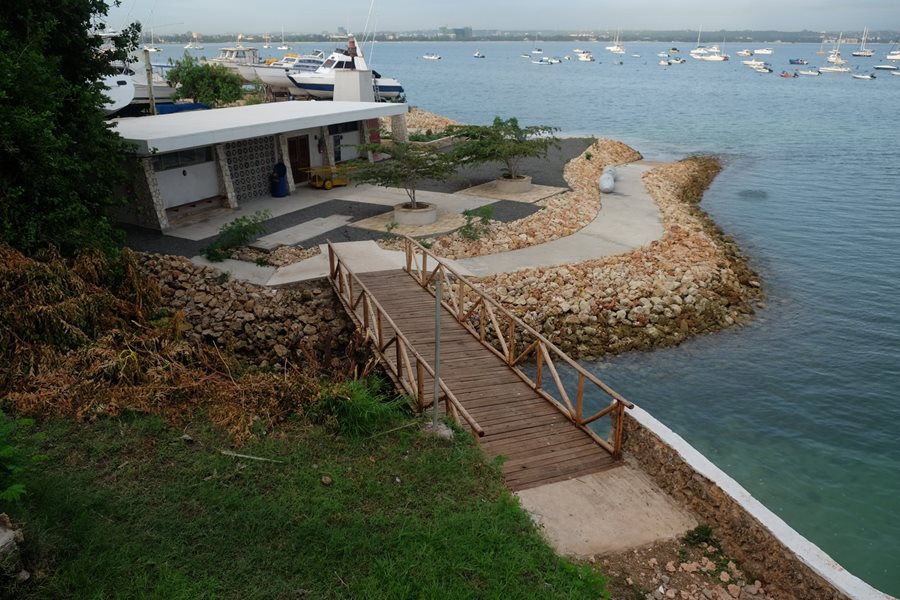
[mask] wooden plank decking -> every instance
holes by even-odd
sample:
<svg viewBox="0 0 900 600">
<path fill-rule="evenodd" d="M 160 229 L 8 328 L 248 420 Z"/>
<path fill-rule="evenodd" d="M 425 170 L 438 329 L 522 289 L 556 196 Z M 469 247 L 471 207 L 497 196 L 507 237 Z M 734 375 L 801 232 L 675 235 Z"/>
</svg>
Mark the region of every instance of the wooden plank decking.
<svg viewBox="0 0 900 600">
<path fill-rule="evenodd" d="M 479 442 L 488 456 L 506 456 L 503 471 L 508 486 L 515 491 L 564 480 L 610 468 L 618 464 L 614 457 L 596 443 L 587 432 L 575 425 L 568 417 L 529 386 L 498 357 L 489 351 L 447 311 L 443 309 L 441 319 L 441 378 L 463 406 L 485 431 Z M 402 269 L 361 274 L 357 276 L 420 355 L 430 360 L 434 357 L 434 297 Z M 430 401 L 433 379 L 427 378 L 425 388 Z"/>
</svg>

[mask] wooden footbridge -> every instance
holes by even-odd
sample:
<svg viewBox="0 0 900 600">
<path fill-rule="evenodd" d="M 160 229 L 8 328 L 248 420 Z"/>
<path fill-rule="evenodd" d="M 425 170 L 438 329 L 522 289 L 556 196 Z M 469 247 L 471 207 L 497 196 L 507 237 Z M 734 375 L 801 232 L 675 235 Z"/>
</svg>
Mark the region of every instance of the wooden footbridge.
<svg viewBox="0 0 900 600">
<path fill-rule="evenodd" d="M 623 411 L 633 405 L 583 368 L 535 330 L 477 288 L 411 238 L 405 238 L 405 268 L 356 274 L 350 271 L 333 246 L 329 243 L 330 280 L 348 313 L 370 340 L 383 366 L 399 388 L 411 397 L 420 411 L 430 407 L 433 401 L 435 340 L 435 282 L 441 280 L 440 397 L 445 412 L 473 433 L 488 456 L 504 455 L 503 471 L 508 487 L 514 491 L 568 479 L 617 466 L 621 457 Z M 586 427 L 596 421 L 604 425 L 605 438 Z M 584 415 L 585 403 L 603 408 L 588 416 Z"/>
</svg>

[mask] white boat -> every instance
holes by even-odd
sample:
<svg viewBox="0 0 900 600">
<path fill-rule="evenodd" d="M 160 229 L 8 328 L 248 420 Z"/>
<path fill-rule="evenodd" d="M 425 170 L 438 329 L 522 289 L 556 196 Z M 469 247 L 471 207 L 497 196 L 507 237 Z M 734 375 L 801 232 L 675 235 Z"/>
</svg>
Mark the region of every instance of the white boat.
<svg viewBox="0 0 900 600">
<path fill-rule="evenodd" d="M 760 73 L 772 73 L 773 71 L 774 70 L 767 66 L 758 66 L 753 68 L 754 71 Z"/>
<path fill-rule="evenodd" d="M 753 51 L 752 51 L 748 49 L 742 49 L 736 53 L 736 55 L 744 57 L 750 57 L 754 55 Z"/>
<path fill-rule="evenodd" d="M 477 49 L 473 55 L 473 58 L 481 59 L 485 58 L 485 55 L 478 50 Z"/>
<path fill-rule="evenodd" d="M 636 58 L 641 58 L 641 54 L 637 53 L 635 53 L 631 55 L 633 56 L 631 57 Z"/>
<path fill-rule="evenodd" d="M 325 56 L 323 50 L 317 50 L 312 53 L 305 55 L 293 53 L 285 55 L 281 60 L 268 64 L 252 65 L 256 79 L 273 88 L 289 90 L 295 87 L 287 76 L 289 72 L 313 72 L 325 62 Z"/>
<path fill-rule="evenodd" d="M 868 74 L 854 74 L 853 73 L 852 78 L 856 79 L 865 80 L 872 80 L 876 79 L 876 75 L 870 73 Z"/>
<path fill-rule="evenodd" d="M 657 63 L 661 66 L 670 66 L 671 64 L 672 63 L 668 60 L 666 59 L 662 59 Z"/>
<path fill-rule="evenodd" d="M 618 29 L 616 35 L 614 42 L 612 46 L 608 46 L 604 48 L 614 54 L 621 55 L 626 53 L 625 48 L 621 46 L 619 42 L 620 32 Z"/>
<path fill-rule="evenodd" d="M 201 43 L 199 38 L 199 34 L 196 32 L 192 32 L 192 39 L 189 43 L 184 46 L 184 49 L 191 50 L 201 50 L 205 48 Z"/>
<path fill-rule="evenodd" d="M 147 72 L 143 69 L 138 69 L 132 74 L 132 79 L 134 83 L 134 97 L 131 103 L 140 104 L 144 104 L 149 103 L 150 93 L 150 87 L 152 86 L 153 97 L 155 102 L 173 102 L 176 89 L 168 84 L 167 80 L 161 75 L 155 71 L 151 72 L 151 76 L 150 83 L 148 83 Z"/>
<path fill-rule="evenodd" d="M 850 67 L 842 66 L 825 66 L 818 69 L 822 73 L 849 73 L 853 71 Z"/>
<path fill-rule="evenodd" d="M 596 60 L 591 53 L 586 51 L 583 51 L 577 54 L 577 60 L 583 62 L 593 62 Z"/>
<path fill-rule="evenodd" d="M 763 66 L 767 64 L 765 61 L 758 59 L 751 59 L 742 61 L 742 64 L 752 68 Z"/>
<path fill-rule="evenodd" d="M 855 57 L 874 57 L 874 50 L 865 48 L 867 37 L 867 26 L 864 31 L 859 49 L 852 52 L 851 55 Z"/>
<path fill-rule="evenodd" d="M 259 53 L 258 49 L 254 47 L 246 47 L 242 45 L 242 37 L 239 34 L 237 44 L 234 46 L 220 48 L 220 55 L 207 61 L 211 64 L 223 66 L 233 71 L 238 72 L 239 65 L 249 65 L 253 66 L 260 64 Z M 250 72 L 251 76 L 256 77 Z"/>
<path fill-rule="evenodd" d="M 548 57 L 540 57 L 540 58 L 536 60 L 531 60 L 532 64 L 543 65 L 549 65 L 553 64 Z"/>
<path fill-rule="evenodd" d="M 282 27 L 282 36 L 281 34 L 282 40 L 281 45 L 277 47 L 277 49 L 283 51 L 290 50 L 291 48 L 286 43 L 284 37 L 284 27 Z"/>
<path fill-rule="evenodd" d="M 773 49 L 771 48 L 763 48 L 759 49 L 753 50 L 754 54 L 763 55 L 772 55 L 773 53 Z"/>
<path fill-rule="evenodd" d="M 664 51 L 657 54 L 657 57 L 664 58 L 668 58 L 669 54 L 668 52 Z"/>
<path fill-rule="evenodd" d="M 441 60 L 441 56 L 435 53 L 427 53 L 422 56 L 423 59 L 428 60 Z"/>
<path fill-rule="evenodd" d="M 103 83 L 105 88 L 104 95 L 108 98 L 108 102 L 102 107 L 106 115 L 111 115 L 128 106 L 133 100 L 135 96 L 135 88 L 133 80 L 128 74 L 124 73 L 105 77 Z"/>
<path fill-rule="evenodd" d="M 898 67 L 893 65 L 879 64 L 881 65 L 877 65 L 873 66 L 873 69 L 877 70 L 894 71 L 898 70 Z"/>
<path fill-rule="evenodd" d="M 702 56 L 706 54 L 708 50 L 706 47 L 701 45 L 702 27 L 701 27 L 698 32 L 697 44 L 695 48 L 690 50 L 689 53 L 692 58 L 698 59 Z"/>
<path fill-rule="evenodd" d="M 369 70 L 361 49 L 357 45 L 354 35 L 349 35 L 348 40 L 348 46 L 346 50 L 341 49 L 333 52 L 319 68 L 312 72 L 289 72 L 288 77 L 298 90 L 297 95 L 307 95 L 313 98 L 330 100 L 334 97 L 335 72 L 342 69 L 359 70 Z M 404 93 L 402 85 L 395 79 L 382 77 L 377 71 L 371 70 L 376 101 L 402 101 Z"/>
<path fill-rule="evenodd" d="M 796 72 L 800 75 L 807 76 L 817 76 L 821 75 L 820 71 L 817 69 L 807 69 L 805 70 L 799 70 Z"/>
<path fill-rule="evenodd" d="M 711 48 L 708 48 L 706 53 L 698 57 L 702 60 L 712 62 L 724 62 L 730 59 L 729 55 L 721 51 L 718 47 L 715 46 Z M 723 47 L 724 45 L 724 39 L 723 41 Z"/>
<path fill-rule="evenodd" d="M 900 61 L 900 48 L 897 47 L 897 43 L 895 43 L 889 51 L 886 56 L 886 60 L 895 61 Z"/>
<path fill-rule="evenodd" d="M 530 54 L 535 55 L 541 55 L 543 54 L 543 50 L 540 48 L 533 48 L 535 49 L 531 50 Z"/>
<path fill-rule="evenodd" d="M 674 65 L 675 64 L 682 64 L 686 63 L 686 59 L 682 58 L 676 56 L 676 57 L 671 58 L 669 62 Z"/>
<path fill-rule="evenodd" d="M 263 38 L 264 42 L 262 47 L 265 49 L 270 49 L 271 47 L 271 37 L 268 33 L 264 33 Z"/>
<path fill-rule="evenodd" d="M 892 75 L 896 76 L 900 76 L 900 71 L 892 71 L 891 74 Z"/>
<path fill-rule="evenodd" d="M 835 46 L 829 54 L 826 60 L 829 63 L 835 65 L 843 65 L 848 62 L 842 57 L 839 49 L 842 41 L 842 34 L 840 34 Z"/>
<path fill-rule="evenodd" d="M 549 57 L 548 59 L 551 65 L 552 64 L 559 64 L 561 63 L 561 59 L 558 57 Z"/>
<path fill-rule="evenodd" d="M 144 45 L 142 49 L 145 51 L 153 53 L 162 51 L 154 42 L 154 36 L 153 29 L 151 26 L 150 31 L 150 43 Z"/>
</svg>

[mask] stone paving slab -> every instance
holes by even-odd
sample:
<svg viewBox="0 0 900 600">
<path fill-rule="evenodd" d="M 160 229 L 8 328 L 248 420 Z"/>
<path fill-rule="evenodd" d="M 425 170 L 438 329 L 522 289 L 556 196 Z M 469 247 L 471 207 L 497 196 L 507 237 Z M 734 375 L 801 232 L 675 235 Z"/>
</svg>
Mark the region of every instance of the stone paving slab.
<svg viewBox="0 0 900 600">
<path fill-rule="evenodd" d="M 389 233 L 397 235 L 406 235 L 417 237 L 441 234 L 453 231 L 465 225 L 466 219 L 461 214 L 439 210 L 435 223 L 424 225 L 408 225 L 396 224 L 392 212 L 386 213 L 355 222 L 352 226 L 356 227 L 388 233 L 388 227 L 392 223 L 396 225 Z"/>
<path fill-rule="evenodd" d="M 468 188 L 455 192 L 456 195 L 466 195 L 499 200 L 505 200 L 529 203 L 534 203 L 564 192 L 568 191 L 568 188 L 550 186 L 533 184 L 530 191 L 522 193 L 504 193 L 497 190 L 497 185 L 496 181 L 491 181 Z"/>
<path fill-rule="evenodd" d="M 627 462 L 622 466 L 582 477 L 516 492 L 522 505 L 542 529 L 545 538 L 560 554 L 581 558 L 618 552 L 647 545 L 654 542 L 677 538 L 698 525 L 696 518 L 672 499 L 645 473 L 636 466 Z"/>
<path fill-rule="evenodd" d="M 283 229 L 262 237 L 255 241 L 249 246 L 266 250 L 270 250 L 283 245 L 296 245 L 350 223 L 351 218 L 345 215 L 336 214 L 325 217 L 315 218 L 297 225 Z"/>
</svg>

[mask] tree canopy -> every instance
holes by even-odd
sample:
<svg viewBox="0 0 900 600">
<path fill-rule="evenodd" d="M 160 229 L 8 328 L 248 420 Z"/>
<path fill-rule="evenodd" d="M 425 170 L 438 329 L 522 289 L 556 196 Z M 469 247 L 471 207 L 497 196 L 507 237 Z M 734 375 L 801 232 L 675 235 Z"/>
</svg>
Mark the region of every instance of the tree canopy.
<svg viewBox="0 0 900 600">
<path fill-rule="evenodd" d="M 243 94 L 243 82 L 240 76 L 221 65 L 203 64 L 185 52 L 183 59 L 177 62 L 175 67 L 167 72 L 167 80 L 172 87 L 177 86 L 175 97 L 180 99 L 187 98 L 211 106 L 217 106 L 234 102 L 240 99 Z"/>
<path fill-rule="evenodd" d="M 558 128 L 539 125 L 522 127 L 515 116 L 505 120 L 497 116 L 490 126 L 468 125 L 450 125 L 445 132 L 457 139 L 454 149 L 454 154 L 461 163 L 478 164 L 498 161 L 505 163 L 505 176 L 515 179 L 520 177 L 519 165 L 524 158 L 545 158 L 550 148 L 558 146 L 558 140 L 552 135 Z"/>
<path fill-rule="evenodd" d="M 105 41 L 98 30 L 110 6 L 102 0 L 4 0 L 4 8 L 0 15 L 0 240 L 29 253 L 51 244 L 68 254 L 85 247 L 114 247 L 115 232 L 105 216 L 106 208 L 123 200 L 120 190 L 125 174 L 120 159 L 128 147 L 104 119 L 103 106 L 107 101 L 101 77 L 115 73 L 111 60 L 124 60 L 128 50 L 136 46 L 139 29 L 136 25 Z"/>
<path fill-rule="evenodd" d="M 358 147 L 361 153 L 388 154 L 391 159 L 372 163 L 360 161 L 347 169 L 353 181 L 387 187 L 402 187 L 406 192 L 410 200 L 411 208 L 417 208 L 416 192 L 421 182 L 426 180 L 445 181 L 456 173 L 456 163 L 452 156 L 430 147 L 402 142 L 395 142 L 389 145 L 381 144 L 366 144 Z"/>
</svg>

